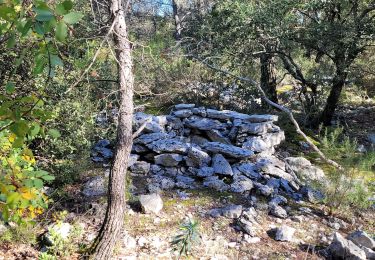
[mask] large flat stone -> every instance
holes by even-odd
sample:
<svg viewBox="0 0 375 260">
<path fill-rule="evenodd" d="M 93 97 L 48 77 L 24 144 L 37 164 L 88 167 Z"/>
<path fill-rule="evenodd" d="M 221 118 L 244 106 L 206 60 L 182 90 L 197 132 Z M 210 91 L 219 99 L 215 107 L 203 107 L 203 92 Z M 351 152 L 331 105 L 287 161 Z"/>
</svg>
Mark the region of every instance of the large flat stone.
<svg viewBox="0 0 375 260">
<path fill-rule="evenodd" d="M 178 138 L 173 138 L 171 139 L 164 139 L 158 140 L 148 144 L 146 144 L 147 147 L 155 152 L 160 153 L 178 153 L 183 154 L 187 153 L 189 146 L 187 143 L 182 140 Z"/>
<path fill-rule="evenodd" d="M 226 155 L 230 157 L 241 159 L 242 158 L 247 158 L 251 157 L 254 153 L 252 151 L 231 145 L 229 145 L 217 142 L 208 142 L 202 148 L 206 150 L 213 153 L 218 153 Z"/>
<path fill-rule="evenodd" d="M 161 165 L 168 167 L 172 167 L 176 166 L 183 160 L 183 156 L 179 154 L 161 154 L 154 157 L 155 163 Z"/>
<path fill-rule="evenodd" d="M 220 130 L 225 129 L 227 125 L 225 123 L 221 123 L 220 121 L 212 119 L 199 117 L 191 117 L 185 121 L 185 124 L 187 127 L 194 128 L 201 130 L 210 130 L 215 129 Z"/>
</svg>

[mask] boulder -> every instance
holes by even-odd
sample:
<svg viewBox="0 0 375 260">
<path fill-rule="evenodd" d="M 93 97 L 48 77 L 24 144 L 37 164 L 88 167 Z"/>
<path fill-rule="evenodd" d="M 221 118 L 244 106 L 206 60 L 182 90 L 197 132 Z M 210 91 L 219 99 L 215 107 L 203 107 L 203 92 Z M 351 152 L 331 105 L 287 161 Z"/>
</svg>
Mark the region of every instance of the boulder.
<svg viewBox="0 0 375 260">
<path fill-rule="evenodd" d="M 186 118 L 192 116 L 193 114 L 192 110 L 188 109 L 180 109 L 182 110 L 178 110 L 173 112 L 173 116 L 175 116 L 181 118 Z"/>
<path fill-rule="evenodd" d="M 68 223 L 64 222 L 61 222 L 50 225 L 48 228 L 48 231 L 44 237 L 45 244 L 48 246 L 52 246 L 53 245 L 57 242 L 62 240 L 65 241 L 67 240 L 71 232 L 72 226 Z"/>
<path fill-rule="evenodd" d="M 179 154 L 161 154 L 154 157 L 155 163 L 156 164 L 168 167 L 174 167 L 178 165 L 183 159 L 183 156 Z"/>
<path fill-rule="evenodd" d="M 147 147 L 157 153 L 177 153 L 184 154 L 187 152 L 188 148 L 188 144 L 179 138 L 173 138 L 171 139 L 165 139 L 154 141 L 153 142 L 146 145 Z"/>
<path fill-rule="evenodd" d="M 358 260 L 362 260 L 366 259 L 366 255 L 364 251 L 359 247 L 349 240 L 346 240 L 342 235 L 337 232 L 335 232 L 333 237 L 333 241 L 327 249 L 328 252 L 330 256 L 334 259 L 347 259 Z"/>
<path fill-rule="evenodd" d="M 230 140 L 226 137 L 219 131 L 215 129 L 210 130 L 206 131 L 206 133 L 209 139 L 213 142 L 217 142 L 227 144 L 231 144 Z"/>
<path fill-rule="evenodd" d="M 226 175 L 232 176 L 233 174 L 233 172 L 231 166 L 227 160 L 220 154 L 215 154 L 212 159 L 212 165 L 215 174 Z"/>
<path fill-rule="evenodd" d="M 191 117 L 185 121 L 185 125 L 188 127 L 197 129 L 202 130 L 213 130 L 211 129 L 223 130 L 225 129 L 227 125 L 225 123 L 221 123 L 220 121 L 212 119 L 199 117 L 195 116 L 193 116 Z"/>
<path fill-rule="evenodd" d="M 250 191 L 253 187 L 254 186 L 252 181 L 248 178 L 244 176 L 238 176 L 231 185 L 230 191 L 237 193 L 242 193 L 246 191 Z"/>
<path fill-rule="evenodd" d="M 102 196 L 106 195 L 107 191 L 107 187 L 105 178 L 102 176 L 96 176 L 87 181 L 84 185 L 82 192 L 83 195 L 87 197 L 91 197 Z"/>
<path fill-rule="evenodd" d="M 214 174 L 214 168 L 210 167 L 203 167 L 197 170 L 197 176 L 200 177 L 206 177 L 213 176 Z"/>
<path fill-rule="evenodd" d="M 242 213 L 242 206 L 240 205 L 229 205 L 229 206 L 222 208 L 221 207 L 221 212 L 222 216 L 229 218 L 233 218 L 232 219 L 240 217 L 240 216 Z"/>
<path fill-rule="evenodd" d="M 157 214 L 161 211 L 163 207 L 163 203 L 162 199 L 159 194 L 153 193 L 154 194 L 143 195 L 139 196 L 139 201 L 141 205 L 142 209 L 144 213 L 150 213 Z"/>
<path fill-rule="evenodd" d="M 211 157 L 205 152 L 195 147 L 190 147 L 186 158 L 186 165 L 190 167 L 195 167 L 199 168 L 201 167 L 208 166 L 211 161 Z"/>
<path fill-rule="evenodd" d="M 135 174 L 141 174 L 145 175 L 149 173 L 150 171 L 150 163 L 149 163 L 145 161 L 136 161 L 130 168 L 131 172 Z"/>
<path fill-rule="evenodd" d="M 230 157 L 241 159 L 243 158 L 247 158 L 251 157 L 254 153 L 251 151 L 231 145 L 229 145 L 217 142 L 208 142 L 202 148 L 206 150 L 213 153 L 218 153 L 226 155 Z"/>
<path fill-rule="evenodd" d="M 375 240 L 370 237 L 367 233 L 363 231 L 358 230 L 348 235 L 347 239 L 348 239 L 358 246 L 362 246 L 371 249 L 375 249 Z"/>
<path fill-rule="evenodd" d="M 286 241 L 290 242 L 293 241 L 293 237 L 296 230 L 294 228 L 284 225 L 276 229 L 276 231 L 275 240 L 280 241 Z"/>
</svg>

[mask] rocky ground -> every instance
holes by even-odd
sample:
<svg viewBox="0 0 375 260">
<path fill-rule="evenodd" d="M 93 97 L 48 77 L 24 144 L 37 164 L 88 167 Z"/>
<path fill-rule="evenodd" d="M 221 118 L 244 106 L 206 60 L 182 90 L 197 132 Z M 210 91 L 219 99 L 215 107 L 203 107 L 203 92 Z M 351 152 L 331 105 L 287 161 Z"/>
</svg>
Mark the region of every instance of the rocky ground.
<svg viewBox="0 0 375 260">
<path fill-rule="evenodd" d="M 325 195 L 313 188 L 315 182 L 325 182 L 325 173 L 303 157 L 291 157 L 276 148 L 285 138 L 284 131 L 277 126 L 277 115 L 248 115 L 230 111 L 221 111 L 200 107 L 190 104 L 175 105 L 169 116 L 153 116 L 138 112 L 134 119 L 134 130 L 143 129 L 135 140 L 131 157 L 127 212 L 125 219 L 125 232 L 118 240 L 115 259 L 178 259 L 178 253 L 172 250 L 171 241 L 180 231 L 178 226 L 190 220 L 198 221 L 200 240 L 192 250 L 192 259 L 334 259 L 374 259 L 375 242 L 372 238 L 374 230 L 374 210 L 349 217 L 327 215 L 327 210 L 321 202 Z M 108 164 L 113 155 L 112 144 L 109 140 L 100 140 L 93 148 L 91 157 L 98 167 L 82 176 L 86 181 L 83 185 L 76 185 L 65 188 L 70 198 L 60 202 L 59 207 L 68 209 L 69 213 L 63 221 L 51 226 L 37 249 L 42 251 L 51 229 L 77 244 L 89 245 L 95 237 L 104 215 L 107 178 L 109 173 Z M 3 252 L 13 252 L 11 256 L 4 253 L 4 259 L 34 259 L 38 252 L 31 256 L 15 255 L 13 250 L 3 248 Z M 82 231 L 78 234 L 72 231 L 78 228 Z M 78 237 L 72 239 L 72 233 Z M 365 230 L 370 234 L 358 230 Z"/>
</svg>

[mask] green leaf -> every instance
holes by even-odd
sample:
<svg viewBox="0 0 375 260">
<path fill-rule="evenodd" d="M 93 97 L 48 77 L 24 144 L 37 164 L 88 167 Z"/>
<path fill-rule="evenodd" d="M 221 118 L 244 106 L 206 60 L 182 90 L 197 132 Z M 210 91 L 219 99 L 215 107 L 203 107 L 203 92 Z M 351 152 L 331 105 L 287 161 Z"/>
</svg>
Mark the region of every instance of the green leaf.
<svg viewBox="0 0 375 260">
<path fill-rule="evenodd" d="M 22 148 L 24 144 L 24 137 L 17 137 L 14 141 L 12 145 L 12 148 Z"/>
<path fill-rule="evenodd" d="M 20 198 L 20 194 L 16 192 L 12 192 L 7 198 L 6 204 L 7 203 L 9 205 L 17 202 Z"/>
<path fill-rule="evenodd" d="M 73 2 L 69 0 L 67 0 L 62 3 L 66 11 L 68 11 L 72 9 L 73 7 Z"/>
<path fill-rule="evenodd" d="M 15 89 L 15 86 L 13 82 L 8 82 L 6 85 L 6 89 L 5 87 L 7 94 L 11 94 L 14 93 Z"/>
<path fill-rule="evenodd" d="M 29 19 L 20 31 L 21 32 L 21 36 L 25 36 L 29 31 L 33 24 L 34 23 L 30 20 Z"/>
<path fill-rule="evenodd" d="M 16 37 L 15 33 L 12 33 L 10 36 L 10 37 L 7 42 L 7 48 L 13 48 L 15 46 L 16 42 Z"/>
<path fill-rule="evenodd" d="M 51 175 L 45 175 L 41 177 L 43 180 L 47 181 L 51 181 L 55 179 L 55 177 Z"/>
<path fill-rule="evenodd" d="M 36 8 L 34 10 L 36 13 L 37 14 L 35 18 L 38 21 L 42 21 L 40 22 L 46 21 L 50 21 L 54 16 L 51 10 L 47 7 L 43 5 Z"/>
<path fill-rule="evenodd" d="M 55 139 L 60 137 L 61 135 L 59 131 L 55 129 L 49 129 L 48 131 L 48 135 Z"/>
<path fill-rule="evenodd" d="M 35 136 L 39 133 L 40 129 L 40 125 L 37 123 L 33 123 L 33 124 L 29 131 L 30 136 L 34 137 Z"/>
<path fill-rule="evenodd" d="M 44 28 L 42 24 L 43 23 L 37 22 L 36 21 L 34 28 L 35 32 L 40 35 L 44 35 L 45 33 Z"/>
<path fill-rule="evenodd" d="M 63 41 L 65 40 L 67 36 L 68 28 L 66 24 L 62 21 L 58 22 L 58 23 L 56 27 L 56 35 L 55 35 L 57 40 L 62 42 Z"/>
<path fill-rule="evenodd" d="M 57 5 L 55 9 L 56 14 L 59 15 L 65 15 L 67 12 L 63 3 L 61 3 Z"/>
<path fill-rule="evenodd" d="M 24 137 L 28 131 L 30 129 L 25 121 L 20 121 L 13 124 L 13 125 L 9 127 L 10 130 L 19 137 Z"/>
<path fill-rule="evenodd" d="M 54 67 L 56 66 L 60 66 L 63 67 L 63 63 L 61 59 L 56 55 L 51 55 L 50 58 L 51 65 Z"/>
<path fill-rule="evenodd" d="M 63 19 L 66 23 L 70 24 L 74 24 L 79 22 L 83 17 L 83 14 L 79 12 L 73 12 L 69 13 L 65 15 L 64 15 Z"/>
<path fill-rule="evenodd" d="M 40 179 L 34 179 L 33 182 L 35 188 L 40 189 L 43 187 L 43 181 Z"/>
</svg>

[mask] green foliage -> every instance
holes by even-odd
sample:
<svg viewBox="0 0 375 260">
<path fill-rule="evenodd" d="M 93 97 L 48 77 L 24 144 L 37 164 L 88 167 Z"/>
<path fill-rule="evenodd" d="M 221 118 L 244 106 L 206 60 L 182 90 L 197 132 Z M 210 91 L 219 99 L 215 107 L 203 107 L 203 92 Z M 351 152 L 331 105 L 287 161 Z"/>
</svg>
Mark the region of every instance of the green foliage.
<svg viewBox="0 0 375 260">
<path fill-rule="evenodd" d="M 343 128 L 340 127 L 333 129 L 330 133 L 327 128 L 321 142 L 322 150 L 328 157 L 337 161 L 345 168 L 341 170 L 335 169 L 329 169 L 327 182 L 323 183 L 320 188 L 322 189 L 326 196 L 325 201 L 331 212 L 350 208 L 367 208 L 371 206 L 373 202 L 369 200 L 375 191 L 373 186 L 370 185 L 375 179 L 375 173 L 374 169 L 375 163 L 375 152 L 371 152 L 364 154 L 357 152 L 358 145 L 356 141 L 350 140 L 347 136 L 343 135 Z"/>
<path fill-rule="evenodd" d="M 59 137 L 59 133 L 56 129 L 46 128 L 45 123 L 52 118 L 50 111 L 46 110 L 45 101 L 47 96 L 44 90 L 58 68 L 63 66 L 59 49 L 60 43 L 66 40 L 68 29 L 67 24 L 77 23 L 83 16 L 76 12 L 71 12 L 73 5 L 71 1 L 67 0 L 56 5 L 37 0 L 31 2 L 26 5 L 16 0 L 9 1 L 0 1 L 0 30 L 1 40 L 7 39 L 6 46 L 2 46 L 2 40 L 0 44 L 0 49 L 6 52 L 12 62 L 10 66 L 1 66 L 1 73 L 8 76 L 0 79 L 0 131 L 0 161 L 1 165 L 0 182 L 0 210 L 5 221 L 13 221 L 19 224 L 23 222 L 30 222 L 47 207 L 48 198 L 44 194 L 42 189 L 45 182 L 51 181 L 55 178 L 45 171 L 39 169 L 32 151 L 29 147 L 38 139 L 49 138 L 55 139 Z"/>
<path fill-rule="evenodd" d="M 189 219 L 189 220 L 181 225 L 180 228 L 181 233 L 175 236 L 170 244 L 174 247 L 172 248 L 179 253 L 179 256 L 186 256 L 192 253 L 192 247 L 196 244 L 201 240 L 199 232 L 199 224 L 197 221 Z"/>
</svg>

